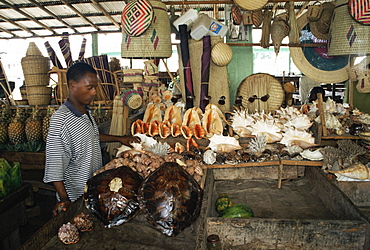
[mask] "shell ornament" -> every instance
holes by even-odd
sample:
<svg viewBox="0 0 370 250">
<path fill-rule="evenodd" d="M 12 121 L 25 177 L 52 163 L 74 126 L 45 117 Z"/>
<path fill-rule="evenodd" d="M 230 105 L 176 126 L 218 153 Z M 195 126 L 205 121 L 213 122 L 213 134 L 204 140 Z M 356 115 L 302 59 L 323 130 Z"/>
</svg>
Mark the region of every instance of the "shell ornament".
<svg viewBox="0 0 370 250">
<path fill-rule="evenodd" d="M 80 239 L 79 231 L 75 225 L 69 222 L 66 224 L 64 224 L 59 228 L 58 233 L 58 238 L 65 244 L 72 244 L 77 243 Z"/>
<path fill-rule="evenodd" d="M 191 225 L 198 217 L 200 213 L 201 204 L 203 195 L 202 190 L 197 182 L 178 164 L 174 162 L 166 162 L 159 168 L 148 176 L 146 180 L 142 184 L 139 191 L 139 201 L 143 212 L 148 221 L 159 231 L 168 236 L 175 236 Z"/>
</svg>

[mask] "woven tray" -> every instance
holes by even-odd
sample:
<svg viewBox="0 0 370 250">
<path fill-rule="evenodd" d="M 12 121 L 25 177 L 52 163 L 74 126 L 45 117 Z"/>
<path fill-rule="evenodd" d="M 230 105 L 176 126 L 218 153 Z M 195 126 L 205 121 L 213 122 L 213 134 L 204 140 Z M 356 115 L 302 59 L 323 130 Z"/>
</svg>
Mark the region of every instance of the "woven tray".
<svg viewBox="0 0 370 250">
<path fill-rule="evenodd" d="M 257 10 L 262 8 L 267 4 L 268 0 L 234 0 L 235 5 L 236 4 L 243 9 L 248 10 Z"/>
<path fill-rule="evenodd" d="M 274 111 L 280 107 L 284 99 L 284 91 L 279 81 L 272 76 L 268 74 L 264 73 L 257 73 L 249 76 L 242 80 L 242 81 L 239 85 L 237 92 L 237 96 L 243 96 L 242 105 L 246 108 L 252 113 L 256 110 L 260 111 L 264 110 L 266 112 Z M 254 102 L 249 102 L 248 98 L 255 95 L 259 98 L 267 94 L 270 96 L 266 102 L 259 99 L 254 100 Z"/>
</svg>

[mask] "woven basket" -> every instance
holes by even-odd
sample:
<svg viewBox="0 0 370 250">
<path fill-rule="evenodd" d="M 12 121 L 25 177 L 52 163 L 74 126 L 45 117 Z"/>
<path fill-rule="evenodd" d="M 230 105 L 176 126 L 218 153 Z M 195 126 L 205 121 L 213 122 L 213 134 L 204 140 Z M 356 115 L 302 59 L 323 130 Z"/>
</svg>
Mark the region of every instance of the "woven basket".
<svg viewBox="0 0 370 250">
<path fill-rule="evenodd" d="M 27 99 L 27 96 L 26 87 L 27 89 L 26 85 L 22 85 L 19 89 L 20 89 L 20 91 L 22 99 Z"/>
<path fill-rule="evenodd" d="M 370 93 L 370 74 L 366 74 L 358 78 L 358 82 L 356 86 L 356 90 L 357 89 L 359 93 Z"/>
<path fill-rule="evenodd" d="M 267 4 L 268 0 L 234 0 L 234 3 L 238 5 L 241 8 L 247 10 L 255 10 L 263 8 L 266 4 Z"/>
<path fill-rule="evenodd" d="M 26 56 L 42 56 L 42 54 L 38 47 L 37 46 L 34 42 L 30 42 L 28 48 L 26 52 Z"/>
<path fill-rule="evenodd" d="M 139 108 L 142 104 L 142 99 L 141 95 L 135 90 L 133 89 L 128 89 L 124 91 L 123 91 L 122 95 L 121 95 L 123 103 L 127 106 L 133 109 L 135 109 Z"/>
<path fill-rule="evenodd" d="M 221 42 L 214 45 L 211 51 L 211 58 L 214 63 L 218 66 L 226 66 L 231 61 L 232 57 L 232 50 L 230 46 L 224 43 Z"/>
<path fill-rule="evenodd" d="M 362 25 L 354 20 L 349 13 L 347 4 L 348 0 L 336 0 L 336 7 L 334 11 L 334 16 L 330 26 L 328 46 L 328 52 L 329 56 L 352 55 L 362 55 L 370 53 L 370 26 Z"/>
<path fill-rule="evenodd" d="M 26 86 L 46 86 L 49 84 L 49 80 L 50 80 L 48 75 L 46 74 L 26 74 L 28 75 L 24 75 L 25 81 Z"/>
<path fill-rule="evenodd" d="M 254 112 L 255 110 L 268 112 L 277 110 L 281 105 L 284 99 L 284 91 L 279 81 L 272 76 L 268 74 L 264 73 L 257 73 L 259 74 L 254 74 L 247 77 L 241 82 L 237 90 L 236 96 L 243 96 L 242 105 L 250 112 Z M 259 98 L 269 93 L 269 99 L 265 102 L 257 99 L 253 102 L 248 102 L 248 98 L 256 94 Z"/>
<path fill-rule="evenodd" d="M 369 73 L 369 69 L 366 65 L 365 63 L 359 63 L 357 64 L 347 68 L 348 74 L 350 79 L 353 81 L 359 80 L 360 77 L 365 75 Z"/>
<path fill-rule="evenodd" d="M 130 83 L 138 83 L 143 81 L 143 70 L 141 69 L 124 69 L 123 72 L 123 82 Z"/>
<path fill-rule="evenodd" d="M 43 85 L 45 86 L 49 84 L 49 77 L 48 72 L 50 69 L 49 58 L 40 56 L 26 56 L 21 59 L 22 70 L 23 70 L 25 81 L 27 86 L 38 86 Z"/>
<path fill-rule="evenodd" d="M 50 102 L 51 98 L 52 88 L 51 87 L 43 86 L 27 86 L 27 97 L 29 105 L 48 105 Z"/>
<path fill-rule="evenodd" d="M 140 59 L 147 58 L 167 58 L 171 57 L 172 53 L 171 34 L 171 29 L 169 20 L 166 9 L 166 5 L 160 1 L 154 0 L 150 0 L 151 6 L 152 4 L 154 10 L 154 14 L 152 22 L 149 28 L 141 35 L 137 37 L 131 37 L 122 30 L 122 35 L 121 56 L 124 58 L 136 58 Z"/>
</svg>

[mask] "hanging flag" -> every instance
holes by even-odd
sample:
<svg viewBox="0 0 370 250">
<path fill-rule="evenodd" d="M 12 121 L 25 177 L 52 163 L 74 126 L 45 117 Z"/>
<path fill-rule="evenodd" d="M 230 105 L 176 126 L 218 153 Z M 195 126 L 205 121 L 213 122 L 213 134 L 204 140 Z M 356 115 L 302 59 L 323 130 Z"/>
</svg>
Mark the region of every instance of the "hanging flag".
<svg viewBox="0 0 370 250">
<path fill-rule="evenodd" d="M 58 42 L 58 43 L 64 57 L 67 67 L 68 69 L 73 63 L 71 53 L 68 41 L 64 39 L 63 39 Z"/>
<path fill-rule="evenodd" d="M 79 54 L 78 59 L 79 61 L 84 59 L 85 50 L 86 46 L 86 43 L 87 39 L 85 38 L 83 38 Z"/>
<path fill-rule="evenodd" d="M 58 58 L 54 50 L 51 46 L 47 40 L 44 44 L 47 50 L 47 52 L 51 61 L 53 65 L 60 69 L 64 68 L 63 67 L 61 64 L 61 63 Z"/>
</svg>

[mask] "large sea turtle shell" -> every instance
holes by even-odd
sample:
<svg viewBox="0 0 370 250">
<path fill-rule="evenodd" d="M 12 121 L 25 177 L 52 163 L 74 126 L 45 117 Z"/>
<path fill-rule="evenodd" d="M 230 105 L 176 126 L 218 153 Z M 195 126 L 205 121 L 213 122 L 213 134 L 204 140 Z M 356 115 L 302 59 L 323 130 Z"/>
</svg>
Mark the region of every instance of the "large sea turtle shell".
<svg viewBox="0 0 370 250">
<path fill-rule="evenodd" d="M 84 196 L 86 207 L 96 215 L 103 223 L 107 227 L 116 226 L 128 221 L 132 218 L 139 212 L 140 208 L 137 196 L 138 190 L 143 180 L 141 176 L 126 166 L 122 166 L 115 169 L 105 171 L 89 179 L 87 183 L 87 189 L 85 192 Z"/>
<path fill-rule="evenodd" d="M 139 190 L 139 201 L 143 212 L 149 222 L 158 230 L 168 236 L 175 236 L 191 225 L 198 217 L 200 213 L 202 198 L 202 190 L 197 182 L 178 164 L 174 162 L 166 162 L 159 168 L 148 176 L 146 180 L 142 184 Z"/>
</svg>

